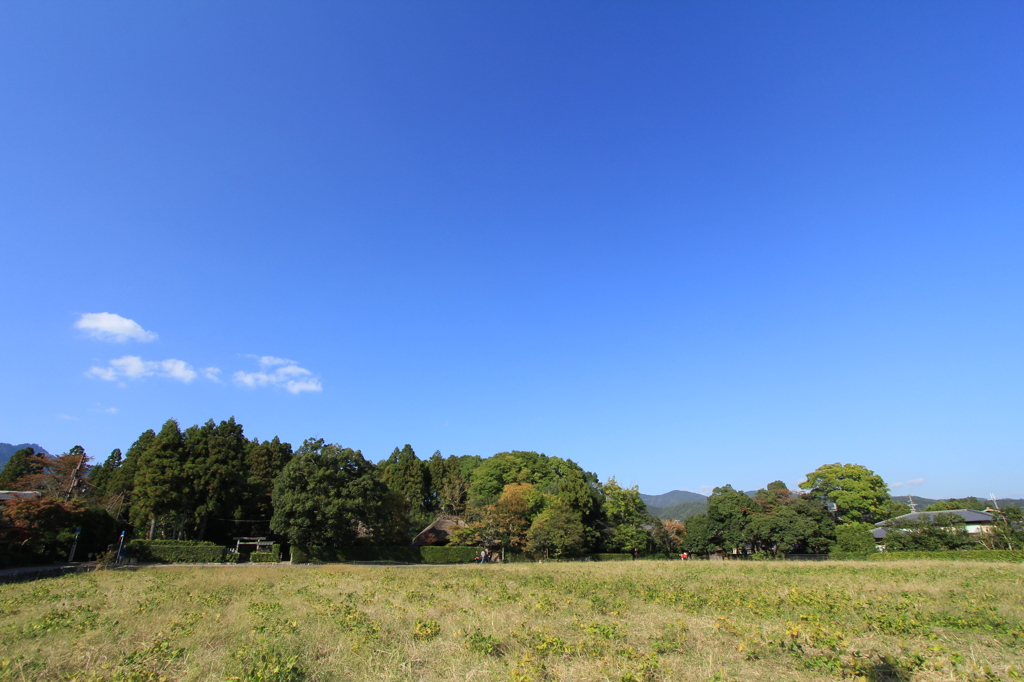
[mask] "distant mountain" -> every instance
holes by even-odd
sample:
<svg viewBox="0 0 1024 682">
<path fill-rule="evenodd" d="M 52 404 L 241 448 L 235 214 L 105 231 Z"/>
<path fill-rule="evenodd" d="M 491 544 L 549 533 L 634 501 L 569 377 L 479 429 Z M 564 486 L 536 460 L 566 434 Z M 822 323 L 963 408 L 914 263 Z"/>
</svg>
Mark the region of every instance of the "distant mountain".
<svg viewBox="0 0 1024 682">
<path fill-rule="evenodd" d="M 2 469 L 13 454 L 19 450 L 28 447 L 32 447 L 36 453 L 51 454 L 37 444 L 31 443 L 26 443 L 15 445 L 7 443 L 0 443 L 0 469 Z"/>
<path fill-rule="evenodd" d="M 665 507 L 656 507 L 648 505 L 648 511 L 653 515 L 659 518 L 669 520 L 683 521 L 688 518 L 705 512 L 707 508 L 707 500 L 701 500 L 701 501 L 685 502 Z"/>
<path fill-rule="evenodd" d="M 648 506 L 661 507 L 666 507 L 682 503 L 695 502 L 703 502 L 707 500 L 706 496 L 700 494 L 687 491 L 677 490 L 658 495 L 648 495 L 641 493 L 640 497 Z"/>
<path fill-rule="evenodd" d="M 648 495 L 641 493 L 640 497 L 645 503 L 649 512 L 656 517 L 664 519 L 672 519 L 681 521 L 697 514 L 703 513 L 707 506 L 707 496 L 687 491 L 675 490 L 659 495 Z"/>
<path fill-rule="evenodd" d="M 922 510 L 927 506 L 934 504 L 940 500 L 916 496 L 912 496 L 915 504 L 918 510 Z M 908 504 L 910 503 L 910 496 L 903 495 L 905 496 L 892 496 L 892 500 L 899 503 Z"/>
<path fill-rule="evenodd" d="M 671 519 L 681 521 L 698 514 L 704 513 L 707 507 L 707 497 L 692 492 L 675 490 L 661 495 L 652 495 L 640 494 L 641 498 L 645 503 L 649 512 L 656 517 L 663 519 Z M 941 500 L 916 496 L 912 496 L 918 510 L 922 510 L 926 507 Z M 1024 500 L 1018 499 L 997 499 L 997 503 L 1001 508 L 1009 506 L 1024 507 Z M 892 496 L 894 501 L 909 504 L 909 496 Z M 745 493 L 753 498 L 757 491 L 750 491 Z M 987 502 L 986 498 L 978 497 L 983 501 Z"/>
<path fill-rule="evenodd" d="M 1011 498 L 996 499 L 996 503 L 1000 508 L 1008 506 L 1020 507 L 1024 508 L 1024 500 Z M 913 496 L 914 503 L 919 511 L 926 507 L 942 500 Z M 892 499 L 897 502 L 909 504 L 909 496 L 893 496 Z M 991 506 L 992 500 L 984 496 L 974 496 L 982 502 Z M 961 499 L 965 497 L 970 497 L 965 495 L 957 498 L 945 498 L 948 499 Z"/>
</svg>

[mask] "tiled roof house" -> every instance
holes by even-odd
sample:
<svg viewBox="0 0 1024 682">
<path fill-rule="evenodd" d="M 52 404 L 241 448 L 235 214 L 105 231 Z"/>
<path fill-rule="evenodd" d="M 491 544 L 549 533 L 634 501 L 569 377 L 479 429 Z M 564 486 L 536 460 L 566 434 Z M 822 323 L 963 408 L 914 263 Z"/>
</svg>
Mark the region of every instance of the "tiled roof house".
<svg viewBox="0 0 1024 682">
<path fill-rule="evenodd" d="M 968 534 L 976 534 L 985 532 L 985 528 L 993 524 L 994 518 L 991 513 L 982 511 L 964 509 L 954 510 L 923 512 L 914 512 L 876 523 L 872 534 L 877 541 L 882 540 L 887 536 L 887 527 L 897 527 L 906 522 L 916 522 L 923 521 L 934 522 L 937 516 L 945 514 L 959 515 L 963 520 Z"/>
</svg>

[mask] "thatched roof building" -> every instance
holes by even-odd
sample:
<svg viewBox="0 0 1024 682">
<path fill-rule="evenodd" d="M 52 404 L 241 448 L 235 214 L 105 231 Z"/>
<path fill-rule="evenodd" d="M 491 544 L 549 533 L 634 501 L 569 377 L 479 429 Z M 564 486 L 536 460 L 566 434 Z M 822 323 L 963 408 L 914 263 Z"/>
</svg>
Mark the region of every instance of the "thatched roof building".
<svg viewBox="0 0 1024 682">
<path fill-rule="evenodd" d="M 412 544 L 417 546 L 432 545 L 443 545 L 447 544 L 449 535 L 455 528 L 463 528 L 467 525 L 462 520 L 456 517 L 440 516 L 432 523 L 417 535 Z"/>
</svg>

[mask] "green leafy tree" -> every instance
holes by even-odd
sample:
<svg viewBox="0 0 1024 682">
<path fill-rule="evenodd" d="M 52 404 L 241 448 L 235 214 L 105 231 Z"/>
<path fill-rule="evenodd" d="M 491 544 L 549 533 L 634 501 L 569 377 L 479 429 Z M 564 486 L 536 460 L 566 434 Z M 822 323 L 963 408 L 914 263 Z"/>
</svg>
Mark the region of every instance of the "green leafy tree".
<svg viewBox="0 0 1024 682">
<path fill-rule="evenodd" d="M 779 552 L 788 553 L 793 552 L 805 546 L 809 538 L 815 535 L 819 525 L 811 516 L 800 513 L 793 505 L 780 505 L 770 513 L 752 514 L 746 526 L 746 534 L 750 541 L 757 549 L 775 554 Z"/>
<path fill-rule="evenodd" d="M 638 487 L 622 488 L 613 476 L 603 485 L 604 501 L 604 515 L 609 525 L 607 541 L 608 547 L 616 551 L 635 552 L 646 551 L 651 540 L 651 533 L 644 527 L 652 524 L 652 518 L 639 494 Z"/>
<path fill-rule="evenodd" d="M 810 529 L 809 534 L 804 537 L 800 545 L 796 547 L 795 551 L 805 551 L 811 553 L 826 553 L 830 552 L 836 540 L 837 524 L 820 499 L 803 495 L 790 501 L 786 504 L 797 513 L 812 520 L 814 524 Z"/>
<path fill-rule="evenodd" d="M 546 484 L 555 480 L 555 476 L 545 455 L 529 451 L 510 451 L 496 454 L 481 461 L 472 473 L 469 495 L 470 503 L 474 506 L 481 507 L 495 502 L 509 484 L 526 484 L 543 489 Z"/>
<path fill-rule="evenodd" d="M 582 518 L 593 520 L 600 511 L 603 500 L 601 486 L 596 474 L 584 471 L 575 461 L 555 457 L 547 457 L 549 474 L 546 481 L 540 487 L 543 493 L 550 496 L 562 504 L 579 513 Z"/>
<path fill-rule="evenodd" d="M 835 504 L 837 517 L 843 522 L 857 521 L 874 522 L 889 518 L 894 509 L 894 504 L 889 495 L 889 488 L 881 477 L 862 465 L 834 463 L 822 466 L 807 475 L 807 480 L 799 484 L 800 488 L 807 491 L 810 495 Z"/>
<path fill-rule="evenodd" d="M 1019 507 L 1007 506 L 1000 510 L 993 511 L 994 522 L 990 530 L 978 534 L 977 539 L 984 546 L 989 549 L 998 549 L 1019 550 L 1024 548 L 1024 511 Z"/>
<path fill-rule="evenodd" d="M 318 546 L 344 547 L 375 536 L 375 532 L 383 531 L 387 520 L 387 487 L 375 476 L 375 467 L 362 456 L 361 452 L 326 443 L 322 439 L 307 439 L 284 468 L 275 482 L 273 494 L 274 506 L 271 528 L 293 544 L 305 548 Z"/>
<path fill-rule="evenodd" d="M 876 543 L 873 535 L 874 525 L 867 523 L 854 521 L 842 524 L 836 528 L 836 550 L 843 552 L 855 552 L 862 553 L 876 551 Z"/>
<path fill-rule="evenodd" d="M 22 480 L 34 475 L 42 474 L 45 468 L 44 462 L 35 452 L 33 448 L 27 447 L 16 451 L 7 462 L 4 468 L 0 473 L 0 489 L 23 489 L 18 486 Z"/>
<path fill-rule="evenodd" d="M 483 508 L 476 521 L 472 525 L 477 529 L 477 536 L 481 538 L 485 544 L 500 544 L 503 560 L 508 550 L 518 551 L 525 548 L 527 541 L 527 535 L 533 517 L 543 503 L 542 497 L 530 483 L 511 483 L 506 485 L 496 502 Z"/>
<path fill-rule="evenodd" d="M 685 528 L 686 532 L 684 544 L 684 550 L 694 554 L 707 555 L 719 549 L 719 545 L 717 541 L 718 529 L 715 523 L 705 514 L 698 514 L 688 518 L 685 522 Z"/>
<path fill-rule="evenodd" d="M 764 512 L 770 513 L 777 507 L 785 504 L 790 501 L 792 495 L 786 484 L 779 479 L 769 484 L 763 489 L 757 491 L 754 498 Z"/>
<path fill-rule="evenodd" d="M 536 554 L 543 554 L 546 558 L 553 556 L 557 558 L 577 555 L 582 551 L 584 540 L 584 527 L 579 513 L 563 502 L 555 501 L 535 517 L 527 533 L 527 550 Z"/>
<path fill-rule="evenodd" d="M 712 495 L 709 496 L 706 514 L 717 527 L 717 539 L 721 547 L 728 550 L 742 547 L 746 541 L 746 526 L 751 516 L 761 510 L 759 504 L 743 492 L 737 491 L 729 484 L 713 489 Z"/>
</svg>

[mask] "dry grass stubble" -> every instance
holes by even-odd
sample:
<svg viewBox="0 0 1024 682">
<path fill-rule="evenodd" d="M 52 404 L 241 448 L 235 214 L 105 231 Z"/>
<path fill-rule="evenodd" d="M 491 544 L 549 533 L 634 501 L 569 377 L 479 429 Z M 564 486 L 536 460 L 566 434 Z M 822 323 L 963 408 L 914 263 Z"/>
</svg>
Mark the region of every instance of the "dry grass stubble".
<svg viewBox="0 0 1024 682">
<path fill-rule="evenodd" d="M 638 561 L 625 563 L 560 563 L 477 566 L 296 566 L 154 567 L 131 571 L 110 571 L 0 587 L 0 679 L 35 680 L 464 680 L 614 680 L 624 682 L 664 680 L 811 680 L 834 679 L 992 680 L 1024 678 L 1024 566 L 1011 564 L 959 565 L 944 562 L 795 564 Z"/>
</svg>

